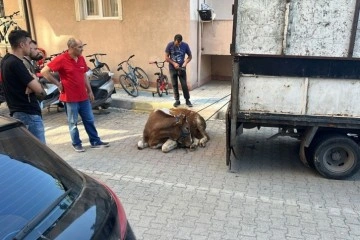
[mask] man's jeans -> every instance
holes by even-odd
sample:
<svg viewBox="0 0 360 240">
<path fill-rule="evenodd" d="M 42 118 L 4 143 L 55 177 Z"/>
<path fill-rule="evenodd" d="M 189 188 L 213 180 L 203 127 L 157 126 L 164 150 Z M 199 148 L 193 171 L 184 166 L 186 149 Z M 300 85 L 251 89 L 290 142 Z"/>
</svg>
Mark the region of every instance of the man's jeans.
<svg viewBox="0 0 360 240">
<path fill-rule="evenodd" d="M 13 115 L 13 117 L 19 120 L 24 123 L 24 124 L 31 133 L 38 139 L 43 143 L 46 144 L 45 137 L 45 133 L 43 121 L 41 116 L 37 115 L 33 115 L 22 112 L 15 112 Z"/>
<path fill-rule="evenodd" d="M 93 111 L 92 110 L 90 100 L 80 102 L 69 102 L 65 103 L 65 110 L 67 115 L 67 119 L 69 127 L 69 130 L 73 146 L 80 145 L 82 142 L 79 136 L 79 132 L 77 127 L 78 115 L 80 115 L 85 129 L 88 135 L 91 146 L 100 142 L 97 131 L 95 127 Z"/>
<path fill-rule="evenodd" d="M 172 83 L 174 95 L 174 99 L 176 100 L 180 100 L 179 97 L 178 82 L 178 78 L 179 78 L 181 85 L 184 97 L 188 101 L 190 97 L 189 92 L 187 85 L 187 80 L 186 71 L 184 70 L 179 70 L 181 71 L 171 69 L 170 71 L 170 75 Z M 180 72 L 181 74 L 178 73 Z"/>
</svg>

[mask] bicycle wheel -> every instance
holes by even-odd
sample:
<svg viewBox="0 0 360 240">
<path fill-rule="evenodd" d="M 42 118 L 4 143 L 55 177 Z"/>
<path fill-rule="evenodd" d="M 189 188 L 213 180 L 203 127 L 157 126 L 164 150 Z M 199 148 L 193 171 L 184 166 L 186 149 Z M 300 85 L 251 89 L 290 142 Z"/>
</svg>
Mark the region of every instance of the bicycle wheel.
<svg viewBox="0 0 360 240">
<path fill-rule="evenodd" d="M 120 75 L 119 80 L 120 83 L 123 89 L 130 95 L 134 97 L 138 96 L 138 91 L 137 86 L 135 86 L 134 82 L 126 75 Z"/>
<path fill-rule="evenodd" d="M 165 91 L 166 95 L 168 95 L 168 80 L 166 75 L 162 75 L 164 76 L 160 76 L 158 80 L 157 78 L 157 92 L 160 98 Z"/>
<path fill-rule="evenodd" d="M 165 78 L 163 78 L 164 84 L 164 89 L 166 93 L 167 96 L 168 94 L 168 87 L 169 89 L 168 79 L 166 75 L 162 76 Z"/>
<path fill-rule="evenodd" d="M 162 98 L 162 92 L 161 88 L 162 82 L 160 79 L 157 79 L 157 92 L 160 98 L 161 96 Z"/>
<path fill-rule="evenodd" d="M 135 67 L 134 71 L 137 79 L 141 87 L 145 89 L 148 89 L 150 85 L 149 79 L 147 75 L 144 70 L 138 67 Z"/>
<path fill-rule="evenodd" d="M 104 65 L 100 68 L 96 68 L 93 70 L 93 74 L 97 75 L 101 73 L 106 73 L 110 72 L 110 68 L 109 67 L 106 63 L 101 63 Z"/>
</svg>

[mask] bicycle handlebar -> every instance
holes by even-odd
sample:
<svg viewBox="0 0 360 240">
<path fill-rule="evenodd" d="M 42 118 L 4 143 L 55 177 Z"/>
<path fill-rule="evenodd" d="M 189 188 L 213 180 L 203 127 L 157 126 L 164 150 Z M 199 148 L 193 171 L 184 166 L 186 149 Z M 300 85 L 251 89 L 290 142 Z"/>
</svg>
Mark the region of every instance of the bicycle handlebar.
<svg viewBox="0 0 360 240">
<path fill-rule="evenodd" d="M 96 56 L 94 57 L 99 56 L 104 56 L 108 54 L 102 53 L 93 53 L 95 54 L 88 55 L 85 57 L 89 57 Z"/>
<path fill-rule="evenodd" d="M 166 61 L 167 63 L 166 59 L 165 61 L 160 61 L 162 62 L 157 61 L 149 62 L 149 64 L 157 64 L 155 65 L 159 68 L 163 68 L 165 63 Z"/>
<path fill-rule="evenodd" d="M 118 71 L 123 68 L 122 67 L 121 65 L 126 62 L 130 62 L 128 61 L 136 55 L 133 55 L 135 54 L 131 55 L 128 59 L 123 61 L 118 64 L 119 68 L 118 66 L 117 71 Z"/>
<path fill-rule="evenodd" d="M 166 60 L 164 61 L 158 62 L 160 61 L 154 61 L 148 63 L 150 64 L 155 64 L 168 62 Z"/>
<path fill-rule="evenodd" d="M 43 60 L 48 61 L 49 61 L 53 59 L 55 57 L 59 55 L 60 55 L 66 51 L 66 50 L 63 51 L 58 53 L 52 54 L 48 57 Z"/>
<path fill-rule="evenodd" d="M 5 16 L 1 17 L 5 19 L 8 18 L 12 19 L 12 18 L 20 13 L 20 11 L 17 11 L 12 14 L 7 16 Z"/>
</svg>

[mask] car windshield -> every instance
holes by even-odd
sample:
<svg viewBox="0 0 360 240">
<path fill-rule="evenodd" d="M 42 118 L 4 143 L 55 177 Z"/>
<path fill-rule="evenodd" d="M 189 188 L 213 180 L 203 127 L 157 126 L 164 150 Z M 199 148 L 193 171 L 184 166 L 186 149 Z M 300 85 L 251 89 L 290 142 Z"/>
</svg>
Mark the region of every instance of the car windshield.
<svg viewBox="0 0 360 240">
<path fill-rule="evenodd" d="M 15 127 L 0 132 L 0 205 L 0 239 L 11 239 L 32 220 L 42 214 L 67 191 L 71 188 L 71 192 L 57 205 L 58 209 L 45 216 L 47 223 L 42 222 L 42 227 L 37 227 L 37 232 L 41 232 L 51 226 L 56 219 L 69 207 L 82 188 L 82 179 L 80 175 L 70 167 L 53 152 L 41 143 L 26 131 L 24 127 Z"/>
</svg>

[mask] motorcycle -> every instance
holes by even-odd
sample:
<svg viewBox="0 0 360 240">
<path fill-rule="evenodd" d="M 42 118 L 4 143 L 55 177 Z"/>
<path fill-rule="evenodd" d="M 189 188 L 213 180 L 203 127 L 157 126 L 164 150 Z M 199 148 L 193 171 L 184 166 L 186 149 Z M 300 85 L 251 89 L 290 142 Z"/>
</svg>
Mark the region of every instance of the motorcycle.
<svg viewBox="0 0 360 240">
<path fill-rule="evenodd" d="M 115 93 L 116 93 L 114 83 L 112 80 L 112 76 L 115 75 L 111 72 L 96 72 L 96 75 L 93 70 L 89 69 L 87 73 L 88 78 L 89 76 L 90 84 L 91 88 L 94 95 L 94 101 L 91 102 L 92 108 L 93 109 L 97 110 L 106 109 L 110 107 L 112 100 L 112 99 L 111 95 Z"/>
<path fill-rule="evenodd" d="M 110 107 L 112 100 L 111 95 L 116 93 L 114 83 L 112 80 L 113 72 L 96 72 L 96 73 L 89 69 L 86 75 L 90 78 L 90 83 L 94 96 L 94 101 L 91 102 L 92 109 L 97 110 L 106 109 Z M 60 93 L 56 85 L 55 85 L 42 76 L 40 73 L 37 73 L 39 80 L 43 87 L 46 93 L 45 97 L 40 103 L 41 109 L 48 109 L 49 112 L 52 106 L 58 107 L 57 108 L 58 113 L 63 107 L 64 109 L 64 104 L 61 102 L 59 100 Z M 0 83 L 0 104 L 5 101 L 4 95 L 2 92 L 1 81 Z M 60 81 L 59 73 L 54 72 L 56 73 L 52 73 L 54 77 Z"/>
<path fill-rule="evenodd" d="M 63 107 L 64 109 L 64 107 L 63 103 L 59 101 L 60 91 L 59 91 L 57 86 L 49 81 L 44 77 L 40 74 L 38 72 L 37 76 L 39 77 L 39 81 L 42 85 L 46 93 L 46 95 L 44 99 L 40 102 L 40 105 L 41 109 L 48 109 L 49 112 L 51 110 L 49 109 L 53 106 L 57 107 L 57 111 L 60 112 Z M 52 74 L 56 79 L 60 80 L 59 78 L 59 74 L 56 72 L 52 73 Z"/>
<path fill-rule="evenodd" d="M 106 109 L 110 107 L 112 100 L 111 95 L 115 93 L 115 89 L 114 84 L 111 78 L 114 73 L 101 73 L 93 74 L 92 70 L 87 71 L 87 76 L 89 77 L 90 83 L 91 88 L 94 95 L 94 101 L 91 102 L 92 109 L 97 110 Z M 59 112 L 61 108 L 64 108 L 64 104 L 61 102 L 59 100 L 60 93 L 57 86 L 50 82 L 45 78 L 40 76 L 40 82 L 43 86 L 46 93 L 46 97 L 41 101 L 41 108 L 50 110 L 50 107 L 55 106 L 57 107 L 57 111 Z M 53 76 L 59 80 L 59 74 L 55 72 Z"/>
</svg>

